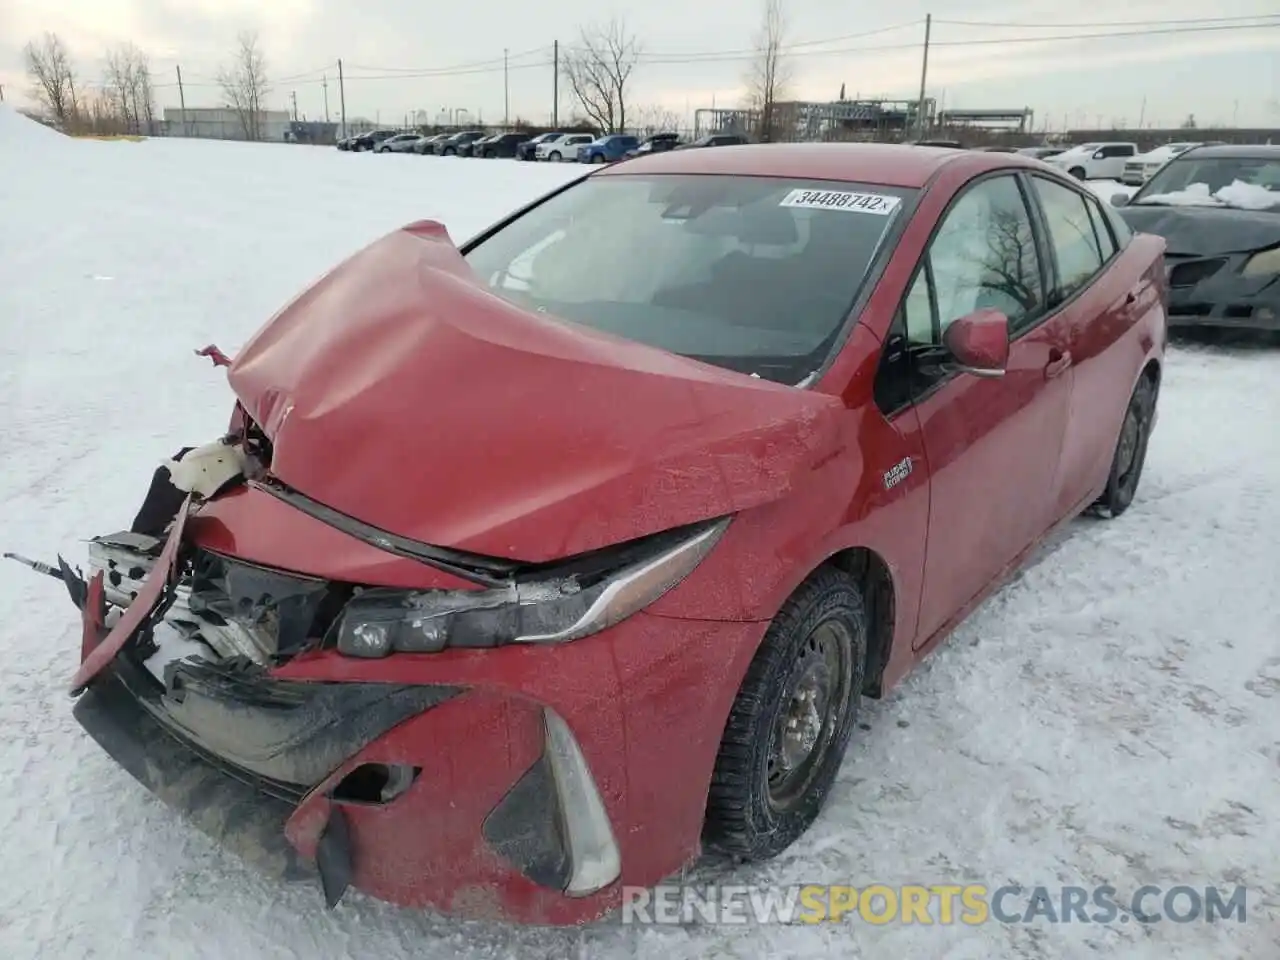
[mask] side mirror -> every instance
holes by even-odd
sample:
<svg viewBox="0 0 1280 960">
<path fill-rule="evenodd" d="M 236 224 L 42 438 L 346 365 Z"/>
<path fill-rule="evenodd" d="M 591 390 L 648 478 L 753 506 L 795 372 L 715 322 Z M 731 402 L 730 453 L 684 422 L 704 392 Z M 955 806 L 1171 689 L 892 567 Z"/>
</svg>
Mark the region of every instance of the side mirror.
<svg viewBox="0 0 1280 960">
<path fill-rule="evenodd" d="M 1115 193 L 1110 197 L 1110 202 L 1113 207 L 1122 207 L 1128 204 L 1130 198 L 1128 194 L 1122 193 Z"/>
<path fill-rule="evenodd" d="M 1009 353 L 1008 318 L 1002 312 L 992 309 L 981 309 L 957 319 L 950 324 L 943 335 L 943 342 L 951 356 L 953 366 L 960 371 L 983 377 L 999 377 L 1005 374 Z"/>
</svg>

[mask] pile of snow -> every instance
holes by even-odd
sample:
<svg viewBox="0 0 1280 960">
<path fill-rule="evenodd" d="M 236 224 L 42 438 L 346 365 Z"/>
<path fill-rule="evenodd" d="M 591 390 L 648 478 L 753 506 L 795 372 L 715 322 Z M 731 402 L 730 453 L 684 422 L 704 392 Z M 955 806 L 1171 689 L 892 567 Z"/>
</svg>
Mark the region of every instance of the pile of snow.
<svg viewBox="0 0 1280 960">
<path fill-rule="evenodd" d="M 25 147 L 33 145 L 49 144 L 67 139 L 63 134 L 20 113 L 10 106 L 0 103 L 0 149 L 7 149 L 11 147 Z"/>
<path fill-rule="evenodd" d="M 1206 183 L 1192 183 L 1182 190 L 1144 197 L 1138 202 L 1176 206 L 1225 206 L 1245 210 L 1261 211 L 1280 206 L 1280 193 L 1263 186 L 1251 184 L 1237 179 L 1213 193 Z"/>
</svg>

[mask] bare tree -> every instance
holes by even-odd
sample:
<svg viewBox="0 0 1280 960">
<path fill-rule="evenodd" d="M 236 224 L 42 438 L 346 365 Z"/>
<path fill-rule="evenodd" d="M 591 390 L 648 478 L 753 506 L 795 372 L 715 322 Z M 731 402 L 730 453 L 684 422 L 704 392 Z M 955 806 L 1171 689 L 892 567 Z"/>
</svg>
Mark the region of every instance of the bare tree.
<svg viewBox="0 0 1280 960">
<path fill-rule="evenodd" d="M 640 42 L 627 29 L 624 21 L 615 18 L 603 27 L 595 25 L 582 29 L 579 43 L 565 52 L 562 58 L 562 69 L 572 94 L 591 122 L 604 133 L 616 133 L 626 130 L 628 84 L 637 64 L 641 50 Z"/>
<path fill-rule="evenodd" d="M 150 102 L 151 94 L 151 85 L 149 77 L 149 61 L 147 55 L 132 43 L 123 43 L 107 51 L 105 59 L 104 85 L 114 110 L 128 133 L 143 134 L 143 121 L 154 112 Z"/>
<path fill-rule="evenodd" d="M 259 47 L 257 34 L 253 32 L 244 32 L 239 35 L 237 51 L 231 65 L 220 70 L 217 79 L 230 108 L 236 112 L 246 140 L 262 140 L 263 132 L 262 104 L 270 90 L 266 70 L 265 59 Z"/>
<path fill-rule="evenodd" d="M 754 43 L 755 55 L 746 79 L 749 106 L 759 114 L 758 136 L 763 142 L 787 138 L 783 113 L 776 108 L 785 95 L 787 86 L 791 79 L 790 66 L 785 57 L 784 48 L 786 21 L 781 0 L 765 0 L 764 15 Z"/>
<path fill-rule="evenodd" d="M 633 110 L 632 129 L 639 136 L 648 136 L 659 133 L 678 132 L 682 122 L 680 115 L 673 111 L 658 105 L 650 105 Z"/>
<path fill-rule="evenodd" d="M 46 32 L 39 42 L 33 40 L 27 44 L 24 50 L 27 72 L 32 84 L 32 96 L 64 130 L 77 113 L 74 72 L 69 54 L 58 34 Z"/>
</svg>

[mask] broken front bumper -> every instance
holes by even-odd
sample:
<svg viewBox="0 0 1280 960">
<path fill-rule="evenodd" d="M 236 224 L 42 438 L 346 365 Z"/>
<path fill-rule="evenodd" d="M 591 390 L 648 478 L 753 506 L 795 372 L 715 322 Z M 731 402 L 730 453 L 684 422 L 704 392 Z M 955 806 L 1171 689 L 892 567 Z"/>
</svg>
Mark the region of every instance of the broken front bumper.
<svg viewBox="0 0 1280 960">
<path fill-rule="evenodd" d="M 592 637 L 569 644 L 397 655 L 379 660 L 352 660 L 329 650 L 303 654 L 278 667 L 170 663 L 161 682 L 146 665 L 136 629 L 105 631 L 86 602 L 84 658 L 74 686 L 85 689 L 74 713 L 83 726 L 132 775 L 212 837 L 269 874 L 289 880 L 318 876 L 330 905 L 350 886 L 396 904 L 433 907 L 465 918 L 580 925 L 619 906 L 622 884 L 652 885 L 696 858 L 709 779 L 728 707 L 765 624 L 682 620 L 641 613 Z M 182 514 L 164 552 L 119 623 L 148 624 L 164 597 L 173 546 L 181 536 Z"/>
<path fill-rule="evenodd" d="M 1212 257 L 1166 255 L 1165 261 L 1170 290 L 1168 321 L 1170 328 L 1208 326 L 1264 331 L 1280 331 L 1280 277 L 1270 276 L 1246 277 L 1240 272 L 1252 253 Z"/>
</svg>

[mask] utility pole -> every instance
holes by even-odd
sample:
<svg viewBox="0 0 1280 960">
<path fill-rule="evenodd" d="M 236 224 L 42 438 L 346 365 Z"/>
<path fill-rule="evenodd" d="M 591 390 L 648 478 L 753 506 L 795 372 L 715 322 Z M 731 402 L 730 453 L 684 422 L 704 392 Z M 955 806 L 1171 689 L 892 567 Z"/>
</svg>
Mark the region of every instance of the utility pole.
<svg viewBox="0 0 1280 960">
<path fill-rule="evenodd" d="M 1137 126 L 1139 130 L 1142 129 L 1145 117 L 1146 101 L 1146 97 L 1144 96 L 1141 103 L 1139 117 Z"/>
<path fill-rule="evenodd" d="M 297 94 L 296 96 L 296 90 L 291 92 L 291 96 L 293 112 L 293 119 L 295 123 L 298 121 Z"/>
<path fill-rule="evenodd" d="M 504 128 L 509 125 L 509 84 L 508 61 L 508 49 L 504 47 Z"/>
<path fill-rule="evenodd" d="M 179 94 L 182 125 L 182 135 L 186 137 L 190 136 L 185 105 L 185 97 L 180 65 L 175 65 Z"/>
<path fill-rule="evenodd" d="M 553 128 L 558 128 L 558 39 L 553 43 L 553 100 L 552 123 Z"/>
<path fill-rule="evenodd" d="M 345 139 L 347 135 L 347 130 L 345 106 L 345 90 L 342 60 L 338 60 L 339 83 L 342 137 Z"/>
<path fill-rule="evenodd" d="M 923 139 L 926 132 L 925 96 L 927 81 L 928 58 L 931 29 L 931 14 L 927 14 L 925 24 L 925 34 L 922 61 L 921 84 L 917 109 L 919 130 L 919 138 Z"/>
<path fill-rule="evenodd" d="M 325 120 L 326 124 L 330 122 L 329 104 L 327 92 L 327 74 L 325 74 L 322 81 L 322 85 L 324 93 L 325 115 Z"/>
</svg>

